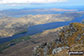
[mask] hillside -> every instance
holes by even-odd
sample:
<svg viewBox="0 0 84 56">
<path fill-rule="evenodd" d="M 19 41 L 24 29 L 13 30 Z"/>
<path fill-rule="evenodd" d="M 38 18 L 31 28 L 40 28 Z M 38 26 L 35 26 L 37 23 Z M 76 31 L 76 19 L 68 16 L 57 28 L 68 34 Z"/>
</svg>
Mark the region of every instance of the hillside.
<svg viewBox="0 0 84 56">
<path fill-rule="evenodd" d="M 42 44 L 41 45 L 34 48 L 34 56 L 39 56 L 37 55 L 42 56 L 48 56 L 46 55 L 51 56 L 64 56 L 62 55 L 67 56 L 69 56 L 68 51 L 84 51 L 84 24 L 78 23 L 72 23 L 68 26 L 65 26 L 61 31 L 60 30 L 57 38 L 55 35 L 56 39 L 51 42 L 50 43 L 46 42 Z M 54 32 L 54 34 L 55 34 L 55 33 Z M 49 36 L 49 35 L 48 34 L 48 36 Z M 75 55 L 74 54 L 74 56 L 75 56 Z"/>
<path fill-rule="evenodd" d="M 0 18 L 0 38 L 3 37 L 7 37 L 12 36 L 19 33 L 26 32 L 28 28 L 29 27 L 34 25 L 43 24 L 54 22 L 61 22 L 73 20 L 74 18 L 79 17 L 83 14 L 80 13 L 65 13 L 61 14 L 52 14 L 38 15 L 29 15 L 22 17 L 16 18 L 8 17 L 4 17 Z M 73 16 L 72 17 L 72 15 L 73 15 Z M 60 19 L 59 20 L 59 18 L 60 18 Z"/>
<path fill-rule="evenodd" d="M 47 41 L 47 42 L 51 42 L 53 40 L 57 37 L 54 37 L 58 35 L 56 34 L 53 35 L 53 33 L 57 33 L 57 31 L 58 31 L 64 27 L 56 28 L 56 29 L 51 29 L 51 30 L 44 31 L 43 33 L 40 33 L 32 36 L 30 36 L 31 38 L 28 40 L 29 37 L 26 37 L 26 40 L 24 42 L 23 39 L 24 39 L 24 37 L 22 37 L 22 40 L 19 38 L 21 40 L 16 39 L 10 42 L 7 43 L 5 43 L 5 45 L 1 45 L 0 49 L 2 49 L 2 51 L 1 51 L 2 53 L 0 54 L 1 56 L 17 56 L 18 55 L 18 56 L 23 56 L 24 55 L 24 56 L 32 56 L 33 53 L 33 49 L 36 46 L 40 45 L 42 43 Z M 16 44 L 10 47 L 9 46 L 11 43 L 16 43 Z M 5 47 L 7 49 L 3 50 L 3 47 Z M 21 41 L 19 43 L 16 42 Z M 47 33 L 45 34 L 45 33 Z M 54 35 L 56 35 L 54 36 Z M 52 36 L 50 37 L 50 36 Z M 48 36 L 49 35 L 49 36 Z M 6 47 L 7 47 L 7 48 Z M 12 52 L 13 51 L 13 52 Z"/>
<path fill-rule="evenodd" d="M 29 40 L 23 41 L 15 45 L 4 50 L 3 51 L 1 55 L 0 53 L 0 55 L 5 56 L 18 56 L 16 55 L 20 56 L 24 56 L 22 55 L 27 56 L 33 56 L 31 55 L 35 56 L 39 56 L 37 55 L 42 56 L 48 56 L 46 55 L 51 56 L 64 56 L 62 55 L 67 56 L 69 56 L 68 51 L 84 51 L 84 24 L 78 23 L 71 23 L 70 25 L 62 27 L 55 29 L 48 30 L 43 32 L 44 33 L 41 33 L 31 36 L 31 39 Z"/>
</svg>

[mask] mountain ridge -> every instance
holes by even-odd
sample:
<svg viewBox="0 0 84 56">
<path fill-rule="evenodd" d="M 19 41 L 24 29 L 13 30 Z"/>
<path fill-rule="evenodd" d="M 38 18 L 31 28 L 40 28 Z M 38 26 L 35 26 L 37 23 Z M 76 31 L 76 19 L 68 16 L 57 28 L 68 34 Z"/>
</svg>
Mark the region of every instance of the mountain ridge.
<svg viewBox="0 0 84 56">
<path fill-rule="evenodd" d="M 65 26 L 65 27 L 63 27 L 63 29 L 59 32 L 58 37 L 56 37 L 56 39 L 54 41 L 52 41 L 53 42 L 47 43 L 47 42 L 44 43 L 39 46 L 38 46 L 34 48 L 34 56 L 37 56 L 40 55 L 40 56 L 47 56 L 48 55 L 48 56 L 53 56 L 54 55 L 54 56 L 61 56 L 64 55 L 64 56 L 69 56 L 69 54 L 67 54 L 68 51 L 71 51 L 72 48 L 74 48 L 73 51 L 84 51 L 84 49 L 83 49 L 84 47 L 81 47 L 84 46 L 83 44 L 84 44 L 84 24 L 81 24 L 81 23 L 71 23 L 69 26 Z M 82 48 L 82 49 L 80 49 L 78 48 L 78 50 L 77 49 L 76 50 L 74 46 L 76 46 L 76 45 L 80 46 L 80 48 Z M 66 53 L 63 54 L 64 53 L 60 54 L 61 51 L 66 50 Z M 81 46 L 81 45 L 83 45 Z"/>
</svg>

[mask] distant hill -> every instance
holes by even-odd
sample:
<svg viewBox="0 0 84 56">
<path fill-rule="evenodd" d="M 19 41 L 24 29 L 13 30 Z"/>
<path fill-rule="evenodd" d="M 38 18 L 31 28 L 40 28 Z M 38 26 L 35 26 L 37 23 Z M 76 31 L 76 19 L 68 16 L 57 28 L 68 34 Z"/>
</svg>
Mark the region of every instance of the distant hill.
<svg viewBox="0 0 84 56">
<path fill-rule="evenodd" d="M 76 10 L 72 9 L 74 10 L 70 9 L 59 9 L 55 8 L 47 9 L 30 9 L 26 8 L 28 9 L 25 8 L 23 9 L 14 9 L 4 10 L 0 11 L 1 14 L 4 15 L 11 17 L 20 17 L 31 14 L 33 15 L 40 14 L 57 14 L 59 12 L 61 13 L 68 12 L 78 11 Z"/>
<path fill-rule="evenodd" d="M 3 15 L 0 19 L 0 37 L 1 35 L 0 39 L 2 37 L 7 37 L 12 36 L 19 33 L 27 31 L 27 28 L 34 25 L 43 24 L 55 22 L 61 22 L 70 21 L 76 18 L 76 17 L 80 17 L 82 14 L 81 13 L 77 13 L 73 12 L 74 13 L 70 13 L 56 14 L 49 14 L 39 15 L 41 14 L 35 15 L 27 15 L 23 17 L 15 18 L 17 17 L 8 17 L 4 16 L 3 18 Z M 73 16 L 72 17 L 72 15 L 73 15 Z"/>
</svg>

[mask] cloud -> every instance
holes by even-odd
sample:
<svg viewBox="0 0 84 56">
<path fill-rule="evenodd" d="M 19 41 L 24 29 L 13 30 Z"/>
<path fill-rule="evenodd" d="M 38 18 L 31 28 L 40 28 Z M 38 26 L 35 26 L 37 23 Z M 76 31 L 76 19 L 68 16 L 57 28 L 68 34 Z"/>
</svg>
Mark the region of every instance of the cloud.
<svg viewBox="0 0 84 56">
<path fill-rule="evenodd" d="M 28 2 L 33 3 L 51 3 L 60 2 L 64 2 L 68 0 L 31 0 Z"/>
<path fill-rule="evenodd" d="M 1 4 L 6 3 L 28 3 L 28 0 L 0 0 L 0 3 L 3 3 Z"/>
<path fill-rule="evenodd" d="M 0 4 L 13 3 L 49 3 L 62 2 L 66 2 L 68 0 L 0 0 Z"/>
</svg>

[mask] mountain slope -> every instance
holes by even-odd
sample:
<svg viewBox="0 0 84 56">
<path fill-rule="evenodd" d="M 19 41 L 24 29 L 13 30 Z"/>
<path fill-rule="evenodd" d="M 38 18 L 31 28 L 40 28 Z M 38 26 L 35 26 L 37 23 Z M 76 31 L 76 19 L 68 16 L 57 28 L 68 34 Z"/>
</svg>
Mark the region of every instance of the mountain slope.
<svg viewBox="0 0 84 56">
<path fill-rule="evenodd" d="M 49 43 L 44 43 L 39 46 L 34 48 L 34 56 L 38 56 L 36 55 L 43 56 L 48 56 L 46 55 L 53 56 L 60 56 L 65 55 L 63 56 L 68 56 L 70 55 L 66 53 L 69 53 L 67 52 L 72 50 L 75 51 L 84 51 L 83 47 L 84 49 L 84 24 L 78 23 L 72 23 L 68 26 L 66 26 L 60 31 L 59 32 L 58 38 L 57 36 L 56 39 L 53 41 Z M 80 46 L 80 50 L 79 48 Z"/>
<path fill-rule="evenodd" d="M 24 56 L 22 55 L 27 56 L 32 56 L 32 55 L 36 56 L 40 55 L 38 56 L 48 56 L 46 55 L 51 56 L 64 56 L 62 55 L 67 56 L 69 56 L 68 51 L 83 51 L 84 49 L 84 24 L 78 23 L 71 23 L 70 25 L 62 27 L 55 29 L 45 31 L 42 33 L 31 36 L 33 38 L 29 39 L 31 40 L 23 41 L 11 47 L 4 50 L 3 51 L 1 55 L 0 53 L 0 55 L 5 56 Z"/>
</svg>

